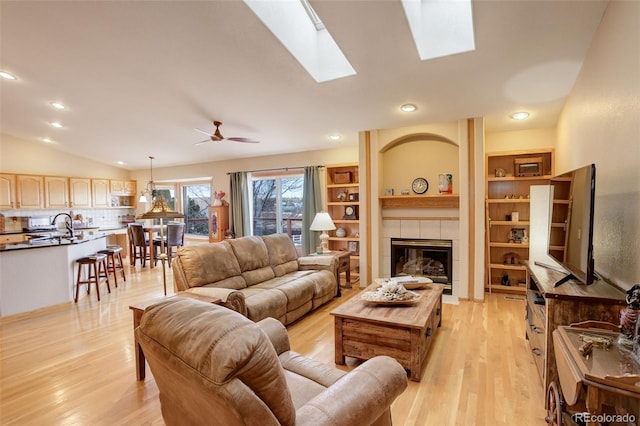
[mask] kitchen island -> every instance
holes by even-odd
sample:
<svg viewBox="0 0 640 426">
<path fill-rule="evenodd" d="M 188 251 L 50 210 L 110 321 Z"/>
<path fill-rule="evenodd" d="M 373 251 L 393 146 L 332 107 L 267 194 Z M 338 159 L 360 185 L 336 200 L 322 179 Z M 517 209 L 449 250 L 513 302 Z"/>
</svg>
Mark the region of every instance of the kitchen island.
<svg viewBox="0 0 640 426">
<path fill-rule="evenodd" d="M 106 238 L 111 232 L 84 232 L 74 239 L 60 238 L 54 238 L 38 241 L 28 241 L 11 244 L 0 244 L 0 316 L 7 316 L 53 305 L 73 301 L 76 276 L 77 272 L 75 260 L 82 257 L 94 254 L 99 250 L 106 248 Z"/>
</svg>

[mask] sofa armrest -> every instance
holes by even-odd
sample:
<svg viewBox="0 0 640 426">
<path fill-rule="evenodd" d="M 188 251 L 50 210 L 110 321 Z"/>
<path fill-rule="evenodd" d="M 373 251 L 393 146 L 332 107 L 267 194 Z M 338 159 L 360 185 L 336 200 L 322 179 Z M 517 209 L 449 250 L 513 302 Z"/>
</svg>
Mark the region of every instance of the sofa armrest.
<svg viewBox="0 0 640 426">
<path fill-rule="evenodd" d="M 240 291 L 233 289 L 213 287 L 193 287 L 176 294 L 178 295 L 185 294 L 191 294 L 220 299 L 222 306 L 235 311 L 246 317 L 248 316 L 245 300 L 245 295 Z"/>
<path fill-rule="evenodd" d="M 185 290 L 190 289 L 179 258 L 177 255 L 171 262 L 173 276 L 174 288 L 176 292 Z"/>
<path fill-rule="evenodd" d="M 298 270 L 328 270 L 335 273 L 338 267 L 338 262 L 337 257 L 333 256 L 302 256 L 298 258 Z"/>
<path fill-rule="evenodd" d="M 257 324 L 267 336 L 273 345 L 278 355 L 290 350 L 290 343 L 287 331 L 284 325 L 279 321 L 273 318 L 269 317 L 258 322 Z"/>
<path fill-rule="evenodd" d="M 378 356 L 367 361 L 340 379 L 333 385 L 312 399 L 299 409 L 296 416 L 296 425 L 370 425 L 383 416 L 393 402 L 407 388 L 407 375 L 403 367 L 395 359 L 385 356 Z M 354 392 L 355 388 L 363 392 Z"/>
</svg>

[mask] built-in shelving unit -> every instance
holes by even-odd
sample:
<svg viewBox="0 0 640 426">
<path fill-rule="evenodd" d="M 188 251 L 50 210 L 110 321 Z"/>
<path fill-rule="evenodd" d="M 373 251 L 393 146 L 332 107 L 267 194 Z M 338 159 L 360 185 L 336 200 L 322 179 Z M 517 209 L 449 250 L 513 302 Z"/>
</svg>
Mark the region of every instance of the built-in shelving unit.
<svg viewBox="0 0 640 426">
<path fill-rule="evenodd" d="M 325 165 L 326 209 L 333 221 L 337 229 L 330 232 L 329 249 L 333 251 L 350 251 L 352 282 L 359 271 L 360 249 L 360 206 L 359 197 L 360 189 L 357 163 Z M 342 236 L 340 229 L 345 230 Z"/>
<path fill-rule="evenodd" d="M 531 185 L 548 185 L 553 180 L 557 185 L 553 203 L 569 204 L 568 199 L 571 179 L 553 178 L 554 168 L 554 153 L 552 149 L 530 151 L 513 151 L 487 154 L 485 163 L 486 179 L 486 256 L 486 290 L 525 294 L 529 284 L 525 264 L 529 257 L 529 246 L 530 204 L 529 193 Z M 556 217 L 552 218 L 551 242 L 559 250 L 564 250 L 565 240 L 564 224 L 567 216 L 567 208 Z"/>
</svg>

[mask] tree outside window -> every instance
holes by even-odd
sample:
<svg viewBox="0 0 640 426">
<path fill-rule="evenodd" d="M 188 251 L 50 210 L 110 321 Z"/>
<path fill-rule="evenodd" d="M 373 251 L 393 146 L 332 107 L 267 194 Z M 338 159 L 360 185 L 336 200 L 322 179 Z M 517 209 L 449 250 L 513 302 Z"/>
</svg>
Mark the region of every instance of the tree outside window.
<svg viewBox="0 0 640 426">
<path fill-rule="evenodd" d="M 185 213 L 186 233 L 196 235 L 208 236 L 208 209 L 211 205 L 211 184 L 196 184 L 192 185 L 183 185 L 183 210 Z"/>
<path fill-rule="evenodd" d="M 303 175 L 291 176 L 284 177 L 258 178 L 252 180 L 252 235 L 266 235 L 276 233 L 287 233 L 297 245 L 301 243 L 303 196 Z"/>
</svg>

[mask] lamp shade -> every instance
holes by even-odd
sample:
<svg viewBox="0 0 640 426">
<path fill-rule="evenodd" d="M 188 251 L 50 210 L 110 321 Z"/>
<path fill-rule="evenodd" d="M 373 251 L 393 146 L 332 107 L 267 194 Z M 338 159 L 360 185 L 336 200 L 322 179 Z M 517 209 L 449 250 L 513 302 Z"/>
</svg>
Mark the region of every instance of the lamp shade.
<svg viewBox="0 0 640 426">
<path fill-rule="evenodd" d="M 185 218 L 184 214 L 171 210 L 165 198 L 162 194 L 158 193 L 153 206 L 150 210 L 143 214 L 138 217 L 138 219 L 148 219 Z"/>
<path fill-rule="evenodd" d="M 336 227 L 327 211 L 322 211 L 317 213 L 309 229 L 312 231 L 322 231 L 335 230 Z"/>
</svg>

